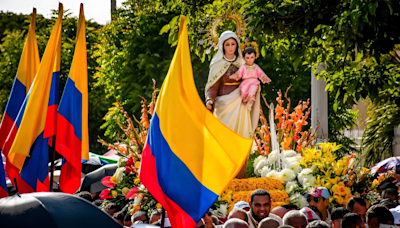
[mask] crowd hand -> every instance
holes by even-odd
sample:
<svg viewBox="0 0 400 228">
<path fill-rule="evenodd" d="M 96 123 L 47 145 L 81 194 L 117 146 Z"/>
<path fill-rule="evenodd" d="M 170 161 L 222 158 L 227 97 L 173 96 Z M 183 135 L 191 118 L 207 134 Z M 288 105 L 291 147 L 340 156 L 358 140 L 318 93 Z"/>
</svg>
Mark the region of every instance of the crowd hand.
<svg viewBox="0 0 400 228">
<path fill-rule="evenodd" d="M 238 73 L 236 73 L 234 74 L 230 76 L 229 75 L 229 79 L 236 80 L 237 82 L 240 78 Z"/>
<path fill-rule="evenodd" d="M 206 103 L 206 108 L 212 112 L 213 114 L 214 108 L 213 101 L 212 100 L 208 100 Z"/>
</svg>

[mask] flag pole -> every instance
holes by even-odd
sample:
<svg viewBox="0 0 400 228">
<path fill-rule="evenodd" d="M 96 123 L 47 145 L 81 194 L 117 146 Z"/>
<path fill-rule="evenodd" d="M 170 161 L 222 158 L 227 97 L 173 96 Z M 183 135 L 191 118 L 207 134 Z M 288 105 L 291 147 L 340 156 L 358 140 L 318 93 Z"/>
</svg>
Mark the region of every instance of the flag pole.
<svg viewBox="0 0 400 228">
<path fill-rule="evenodd" d="M 164 228 L 165 218 L 165 210 L 166 209 L 162 208 L 162 212 L 161 223 L 160 227 L 163 228 Z"/>
<path fill-rule="evenodd" d="M 49 191 L 51 192 L 53 191 L 53 187 L 54 171 L 55 155 L 55 145 L 56 137 L 55 135 L 53 136 L 52 145 L 50 149 L 51 153 L 51 159 L 50 182 Z"/>
</svg>

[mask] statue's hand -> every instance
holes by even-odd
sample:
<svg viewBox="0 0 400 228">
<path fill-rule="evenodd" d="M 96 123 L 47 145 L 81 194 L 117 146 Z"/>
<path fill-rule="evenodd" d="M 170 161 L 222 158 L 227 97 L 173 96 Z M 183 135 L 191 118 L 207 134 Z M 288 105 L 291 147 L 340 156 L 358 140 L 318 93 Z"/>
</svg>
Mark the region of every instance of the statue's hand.
<svg viewBox="0 0 400 228">
<path fill-rule="evenodd" d="M 266 84 L 264 83 L 270 83 L 271 81 L 272 80 L 268 77 L 267 76 L 263 76 L 262 79 L 262 83 Z"/>
<path fill-rule="evenodd" d="M 213 114 L 214 108 L 213 102 L 214 104 L 213 100 L 208 100 L 206 103 L 206 108 L 212 112 Z"/>
<path fill-rule="evenodd" d="M 237 73 L 234 74 L 230 76 L 229 75 L 229 79 L 236 80 L 237 82 L 240 78 L 239 79 L 239 74 Z"/>
</svg>

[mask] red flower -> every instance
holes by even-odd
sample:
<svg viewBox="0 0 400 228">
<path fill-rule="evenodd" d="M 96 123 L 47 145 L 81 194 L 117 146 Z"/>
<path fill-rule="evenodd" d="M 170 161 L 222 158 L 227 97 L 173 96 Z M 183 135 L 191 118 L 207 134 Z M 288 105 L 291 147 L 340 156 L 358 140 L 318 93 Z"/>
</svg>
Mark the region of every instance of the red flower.
<svg viewBox="0 0 400 228">
<path fill-rule="evenodd" d="M 128 200 L 128 199 L 132 199 L 136 197 L 137 194 L 136 193 L 140 190 L 136 187 L 135 187 L 131 189 L 129 189 L 131 190 L 127 193 L 125 198 Z"/>
<path fill-rule="evenodd" d="M 111 191 L 109 189 L 104 189 L 101 193 L 100 195 L 100 199 L 104 200 L 105 199 L 109 199 L 114 198 L 110 195 Z"/>
<path fill-rule="evenodd" d="M 113 188 L 115 185 L 115 184 L 111 182 L 110 178 L 112 177 L 110 176 L 106 176 L 108 177 L 104 177 L 101 181 L 101 183 L 105 186 L 109 188 Z"/>
<path fill-rule="evenodd" d="M 128 173 L 128 174 L 133 172 L 134 164 L 134 162 L 132 158 L 129 158 L 126 163 L 126 173 Z"/>
</svg>

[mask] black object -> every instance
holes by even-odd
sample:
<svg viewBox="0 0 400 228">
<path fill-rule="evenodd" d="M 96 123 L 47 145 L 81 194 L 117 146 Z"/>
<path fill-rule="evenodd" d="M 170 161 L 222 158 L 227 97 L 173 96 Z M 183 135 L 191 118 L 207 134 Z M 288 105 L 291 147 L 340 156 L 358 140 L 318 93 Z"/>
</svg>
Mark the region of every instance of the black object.
<svg viewBox="0 0 400 228">
<path fill-rule="evenodd" d="M 84 179 L 81 186 L 81 191 L 88 191 L 92 193 L 99 192 L 106 188 L 106 187 L 101 184 L 101 179 L 107 176 L 112 176 L 115 172 L 119 165 L 115 164 L 107 164 L 109 165 L 105 165 L 98 169 L 94 171 L 87 174 Z"/>
<path fill-rule="evenodd" d="M 84 199 L 71 195 L 63 193 L 45 192 L 38 193 L 18 194 L 0 199 L 0 223 L 2 228 L 13 228 L 17 227 L 22 228 L 30 228 L 34 227 L 49 228 L 96 228 L 100 227 L 115 228 L 121 228 L 121 225 L 119 224 L 106 213 L 102 211 Z"/>
</svg>

